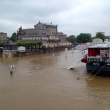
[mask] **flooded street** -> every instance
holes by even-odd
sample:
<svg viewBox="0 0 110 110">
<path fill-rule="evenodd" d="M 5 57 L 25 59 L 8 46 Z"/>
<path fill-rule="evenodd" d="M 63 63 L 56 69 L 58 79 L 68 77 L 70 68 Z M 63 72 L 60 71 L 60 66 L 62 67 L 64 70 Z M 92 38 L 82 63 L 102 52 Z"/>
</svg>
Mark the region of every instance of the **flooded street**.
<svg viewBox="0 0 110 110">
<path fill-rule="evenodd" d="M 81 63 L 80 60 L 83 56 L 81 51 L 79 50 L 69 50 L 67 53 L 63 51 L 55 53 L 56 54 L 54 55 L 58 57 L 53 57 L 53 53 L 38 54 L 36 55 L 20 57 L 14 57 L 13 60 L 15 66 L 14 68 L 14 72 L 12 76 L 10 75 L 10 71 L 11 59 L 9 58 L 0 58 L 0 110 L 110 110 L 110 78 L 103 77 L 99 77 L 97 76 L 92 79 L 94 80 L 87 80 L 84 78 L 88 75 L 86 71 L 85 64 Z M 76 64 L 74 69 L 72 70 L 66 69 L 70 66 L 74 64 Z M 92 75 L 89 75 L 89 78 L 92 78 Z"/>
</svg>

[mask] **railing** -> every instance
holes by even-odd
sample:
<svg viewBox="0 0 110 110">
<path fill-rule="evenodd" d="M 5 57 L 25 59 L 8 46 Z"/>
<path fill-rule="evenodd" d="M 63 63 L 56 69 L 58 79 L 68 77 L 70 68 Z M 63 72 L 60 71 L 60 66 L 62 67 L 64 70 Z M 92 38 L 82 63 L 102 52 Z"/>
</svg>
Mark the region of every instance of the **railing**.
<svg viewBox="0 0 110 110">
<path fill-rule="evenodd" d="M 90 62 L 103 62 L 110 63 L 110 57 L 103 58 L 99 56 L 100 57 L 93 56 L 91 57 L 87 57 L 87 60 Z"/>
<path fill-rule="evenodd" d="M 16 52 L 18 50 L 3 50 L 3 52 Z"/>
</svg>

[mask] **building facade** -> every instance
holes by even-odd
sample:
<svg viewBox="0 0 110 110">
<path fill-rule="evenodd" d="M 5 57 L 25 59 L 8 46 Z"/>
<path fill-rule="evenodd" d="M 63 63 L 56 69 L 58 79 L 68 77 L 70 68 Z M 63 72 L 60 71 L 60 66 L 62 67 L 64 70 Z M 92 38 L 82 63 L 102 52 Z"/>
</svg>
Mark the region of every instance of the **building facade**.
<svg viewBox="0 0 110 110">
<path fill-rule="evenodd" d="M 99 38 L 95 38 L 94 40 L 93 38 L 93 42 L 94 44 L 98 44 L 103 43 L 103 40 Z"/>
<path fill-rule="evenodd" d="M 0 41 L 6 41 L 7 39 L 7 33 L 0 32 Z"/>
<path fill-rule="evenodd" d="M 41 41 L 43 44 L 44 45 L 47 47 L 59 46 L 64 45 L 70 45 L 70 44 L 66 39 L 67 35 L 65 34 L 62 33 L 64 32 L 58 32 L 57 27 L 59 26 L 55 25 L 51 24 L 53 23 L 47 24 L 49 23 L 41 23 L 39 20 L 39 23 L 35 25 L 34 24 L 34 28 L 26 29 L 22 29 L 22 28 L 21 26 L 17 32 L 17 40 L 21 42 L 36 42 Z"/>
<path fill-rule="evenodd" d="M 110 36 L 104 36 L 106 37 L 105 42 L 110 42 Z"/>
</svg>

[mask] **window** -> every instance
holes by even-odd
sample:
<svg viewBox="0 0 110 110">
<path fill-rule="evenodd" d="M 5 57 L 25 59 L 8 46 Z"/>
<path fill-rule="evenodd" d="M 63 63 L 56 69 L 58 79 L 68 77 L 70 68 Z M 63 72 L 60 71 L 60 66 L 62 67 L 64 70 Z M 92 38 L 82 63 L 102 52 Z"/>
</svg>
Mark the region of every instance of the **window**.
<svg viewBox="0 0 110 110">
<path fill-rule="evenodd" d="M 101 48 L 101 50 L 109 50 L 109 48 Z"/>
</svg>

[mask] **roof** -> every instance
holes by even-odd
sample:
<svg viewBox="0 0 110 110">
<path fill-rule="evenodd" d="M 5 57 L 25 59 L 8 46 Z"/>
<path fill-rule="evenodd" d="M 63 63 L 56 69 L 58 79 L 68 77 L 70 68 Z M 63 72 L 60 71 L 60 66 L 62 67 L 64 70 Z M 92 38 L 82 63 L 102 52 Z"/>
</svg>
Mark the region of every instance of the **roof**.
<svg viewBox="0 0 110 110">
<path fill-rule="evenodd" d="M 0 34 L 6 34 L 8 33 L 0 32 Z"/>
<path fill-rule="evenodd" d="M 105 36 L 106 38 L 110 38 L 110 36 Z"/>
<path fill-rule="evenodd" d="M 17 44 L 12 42 L 11 40 L 7 40 L 5 43 L 4 45 L 3 43 L 3 46 L 10 45 L 17 45 Z"/>
<path fill-rule="evenodd" d="M 42 24 L 46 25 L 57 26 L 51 23 L 45 23 L 39 22 Z"/>
<path fill-rule="evenodd" d="M 51 23 L 53 22 L 49 23 L 45 23 L 38 21 L 40 22 L 37 24 L 33 26 L 36 27 L 39 23 L 45 25 L 48 26 L 56 26 L 54 27 L 58 26 Z"/>
<path fill-rule="evenodd" d="M 66 38 L 59 38 L 61 42 L 68 42 Z"/>
<path fill-rule="evenodd" d="M 30 32 L 29 32 L 25 35 L 23 36 L 25 37 L 29 37 L 32 36 L 30 37 L 34 36 L 32 37 L 42 36 L 43 37 L 51 34 L 52 33 L 48 30 L 42 29 L 37 29 L 39 28 L 35 29 L 31 29 Z"/>
<path fill-rule="evenodd" d="M 106 48 L 110 47 L 110 44 L 97 44 L 93 45 L 88 47 L 89 48 Z"/>
</svg>

